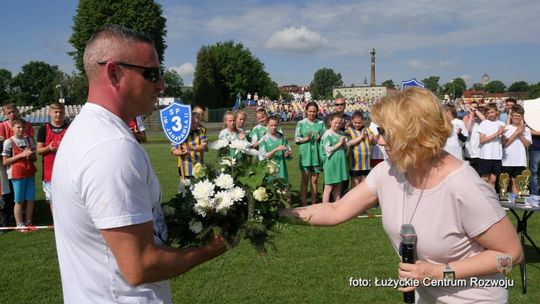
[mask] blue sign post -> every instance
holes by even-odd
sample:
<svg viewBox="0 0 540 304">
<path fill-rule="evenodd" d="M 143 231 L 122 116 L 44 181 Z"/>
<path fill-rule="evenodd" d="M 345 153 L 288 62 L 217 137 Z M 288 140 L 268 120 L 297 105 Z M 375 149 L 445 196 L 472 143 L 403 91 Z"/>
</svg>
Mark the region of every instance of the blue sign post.
<svg viewBox="0 0 540 304">
<path fill-rule="evenodd" d="M 424 88 L 424 84 L 421 84 L 423 83 L 417 81 L 416 78 L 412 78 L 412 79 L 404 81 L 401 82 L 401 90 L 405 89 L 409 87 L 420 87 Z"/>
<path fill-rule="evenodd" d="M 191 106 L 175 102 L 160 111 L 160 115 L 162 127 L 165 134 L 168 139 L 174 144 L 179 145 L 184 142 L 189 134 L 191 126 Z"/>
</svg>

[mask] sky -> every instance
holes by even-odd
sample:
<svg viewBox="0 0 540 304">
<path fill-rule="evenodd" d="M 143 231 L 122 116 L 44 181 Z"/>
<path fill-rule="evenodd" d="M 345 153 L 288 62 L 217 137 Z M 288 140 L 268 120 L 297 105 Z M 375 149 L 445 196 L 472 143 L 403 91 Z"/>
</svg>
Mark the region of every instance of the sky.
<svg viewBox="0 0 540 304">
<path fill-rule="evenodd" d="M 227 41 L 241 42 L 253 55 L 264 63 L 265 69 L 278 85 L 309 85 L 316 71 L 322 68 L 330 68 L 341 74 L 345 85 L 360 85 L 370 77 L 370 48 L 376 48 L 376 84 L 391 79 L 397 84 L 414 77 L 419 80 L 432 76 L 440 76 L 440 85 L 461 76 L 469 86 L 480 81 L 483 74 L 487 73 L 491 80 L 502 80 L 507 86 L 517 81 L 525 81 L 531 84 L 540 83 L 540 3 L 536 0 L 416 0 L 411 1 L 393 0 L 346 0 L 318 1 L 314 0 L 228 1 L 187 0 L 181 1 L 159 0 L 165 17 L 167 33 L 164 67 L 178 71 L 187 85 L 191 85 L 196 62 L 196 55 L 201 46 Z M 78 2 L 73 0 L 19 0 L 15 1 L 0 1 L 0 67 L 11 71 L 14 76 L 30 61 L 44 61 L 70 74 L 75 69 L 73 59 L 67 53 L 74 48 L 68 43 Z"/>
</svg>

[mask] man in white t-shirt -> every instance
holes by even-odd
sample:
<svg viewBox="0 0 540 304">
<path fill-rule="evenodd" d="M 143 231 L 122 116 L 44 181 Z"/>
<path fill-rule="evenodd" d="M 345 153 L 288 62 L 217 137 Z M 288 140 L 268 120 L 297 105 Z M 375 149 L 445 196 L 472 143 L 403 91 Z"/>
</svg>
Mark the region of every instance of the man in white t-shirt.
<svg viewBox="0 0 540 304">
<path fill-rule="evenodd" d="M 56 243 L 63 289 L 64 303 L 172 303 L 172 298 L 168 279 L 179 275 L 225 251 L 224 241 L 216 237 L 207 248 L 172 249 L 163 245 L 167 237 L 167 231 L 160 205 L 161 193 L 160 185 L 143 148 L 131 134 L 128 123 L 138 115 L 151 112 L 157 99 L 158 94 L 164 87 L 159 60 L 151 38 L 145 35 L 118 25 L 108 25 L 97 31 L 87 43 L 84 55 L 84 65 L 89 84 L 88 102 L 66 132 L 56 156 L 52 180 L 52 195 L 55 199 L 54 221 Z"/>
<path fill-rule="evenodd" d="M 490 103 L 486 105 L 486 120 L 482 121 L 478 129 L 480 146 L 480 157 L 478 171 L 481 177 L 487 182 L 495 187 L 496 179 L 499 174 L 500 174 L 502 165 L 502 146 L 501 137 L 505 129 L 505 123 L 497 120 L 498 114 L 496 103 Z"/>
<path fill-rule="evenodd" d="M 532 139 L 531 130 L 525 126 L 523 118 L 524 110 L 522 106 L 518 105 L 514 105 L 511 112 L 511 124 L 506 126 L 504 135 L 502 167 L 502 172 L 507 172 L 512 179 L 512 192 L 518 194 L 518 188 L 516 184 L 516 178 L 527 167 L 527 156 L 526 149 L 531 145 Z"/>
</svg>

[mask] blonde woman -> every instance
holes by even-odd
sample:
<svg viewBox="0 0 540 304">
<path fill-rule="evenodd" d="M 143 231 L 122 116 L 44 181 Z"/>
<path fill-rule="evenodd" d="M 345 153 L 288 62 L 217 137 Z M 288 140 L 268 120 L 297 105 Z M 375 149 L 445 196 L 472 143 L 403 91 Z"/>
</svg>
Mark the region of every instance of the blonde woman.
<svg viewBox="0 0 540 304">
<path fill-rule="evenodd" d="M 452 131 L 452 127 L 437 98 L 429 91 L 419 88 L 410 88 L 394 96 L 389 96 L 373 107 L 372 117 L 379 127 L 379 144 L 384 146 L 389 158 L 371 170 L 365 181 L 350 191 L 335 204 L 325 203 L 281 211 L 283 215 L 300 217 L 316 225 L 335 225 L 353 218 L 379 203 L 381 208 L 383 226 L 395 249 L 399 249 L 400 237 L 400 227 L 404 224 L 414 225 L 418 239 L 417 248 L 418 261 L 414 264 L 399 263 L 398 274 L 400 278 L 415 279 L 422 283 L 443 279 L 443 275 L 453 273 L 454 279 L 467 279 L 473 277 L 480 279 L 503 279 L 501 271 L 509 267 L 503 263 L 511 261 L 510 265 L 519 263 L 522 258 L 522 249 L 514 228 L 499 203 L 494 189 L 478 177 L 475 171 L 469 166 L 443 150 L 444 145 Z M 479 287 L 470 285 L 462 287 L 446 287 L 421 286 L 416 288 L 417 303 L 507 303 L 509 294 L 504 287 Z M 413 291 L 415 287 L 399 288 L 403 292 Z"/>
</svg>

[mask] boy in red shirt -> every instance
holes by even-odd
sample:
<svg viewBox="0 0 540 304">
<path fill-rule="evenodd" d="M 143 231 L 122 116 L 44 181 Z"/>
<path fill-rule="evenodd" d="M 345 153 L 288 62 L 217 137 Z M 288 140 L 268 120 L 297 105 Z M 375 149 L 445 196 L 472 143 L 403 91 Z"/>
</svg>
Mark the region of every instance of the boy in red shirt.
<svg viewBox="0 0 540 304">
<path fill-rule="evenodd" d="M 38 131 L 36 150 L 38 154 L 43 156 L 42 162 L 43 166 L 43 175 L 42 179 L 43 183 L 43 190 L 47 201 L 50 205 L 52 213 L 51 182 L 52 170 L 57 150 L 69 124 L 65 120 L 65 108 L 63 104 L 54 101 L 49 107 L 49 112 L 50 122 L 40 127 Z"/>
<path fill-rule="evenodd" d="M 35 150 L 35 144 L 33 138 L 25 135 L 26 122 L 20 118 L 15 118 L 11 122 L 14 135 L 4 141 L 2 154 L 3 158 L 3 165 L 7 167 L 8 178 L 12 180 L 13 185 L 14 203 L 14 214 L 17 227 L 23 228 L 32 225 L 33 212 L 35 197 L 35 179 L 34 177 L 36 170 L 34 163 L 36 161 Z M 26 201 L 26 208 L 25 213 L 26 221 L 24 221 L 23 214 L 23 205 Z M 20 229 L 21 233 L 26 231 L 24 229 Z"/>
</svg>

